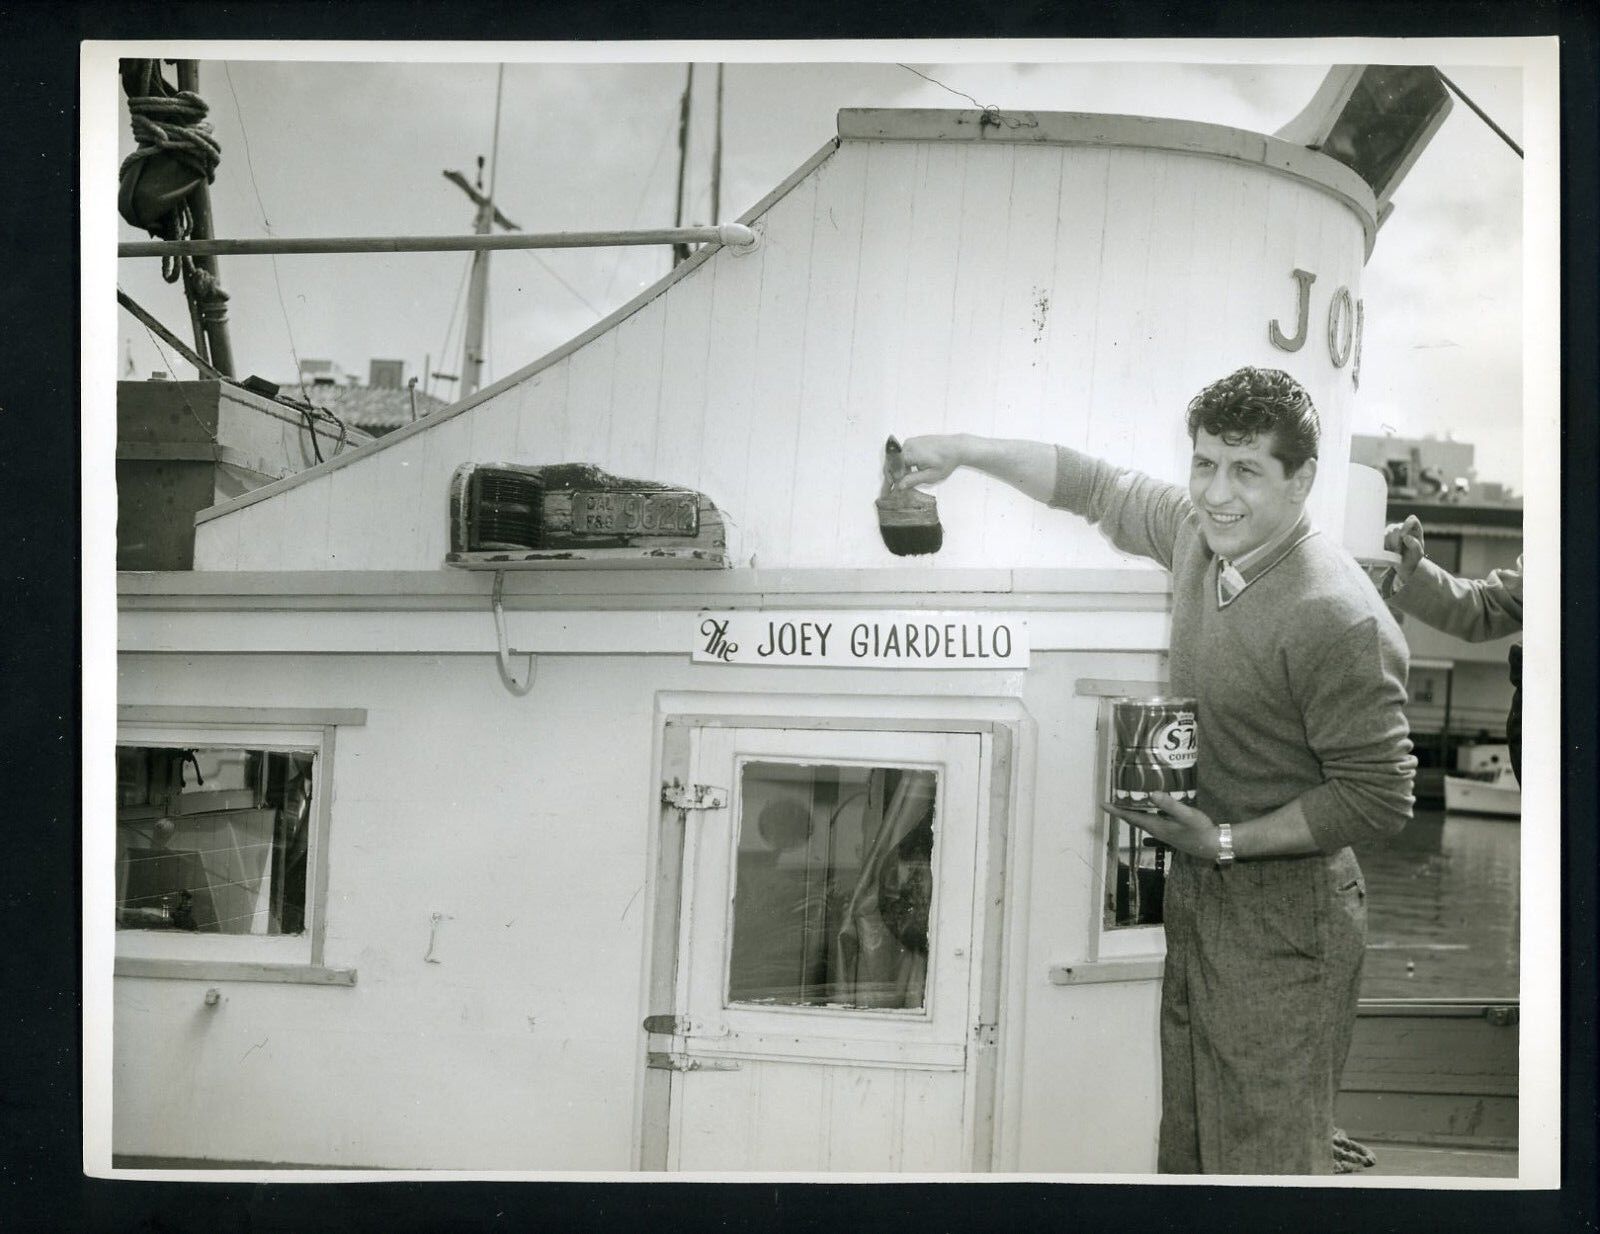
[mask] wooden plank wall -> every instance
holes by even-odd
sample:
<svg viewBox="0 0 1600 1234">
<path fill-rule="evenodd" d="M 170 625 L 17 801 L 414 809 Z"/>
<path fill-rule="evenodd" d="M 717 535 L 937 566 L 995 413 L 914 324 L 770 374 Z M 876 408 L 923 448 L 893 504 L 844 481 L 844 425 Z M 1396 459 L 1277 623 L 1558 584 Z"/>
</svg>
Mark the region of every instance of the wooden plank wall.
<svg viewBox="0 0 1600 1234">
<path fill-rule="evenodd" d="M 437 569 L 447 549 L 447 481 L 461 461 L 592 462 L 622 474 L 696 486 L 727 512 L 736 564 L 902 568 L 928 561 L 893 558 L 880 544 L 873 507 L 884 436 L 958 430 L 1055 440 L 1180 481 L 1188 469 L 1183 407 L 1200 386 L 1244 363 L 1286 368 L 1310 388 L 1324 420 L 1324 462 L 1312 509 L 1322 526 L 1342 529 L 1344 472 L 1355 400 L 1350 365 L 1335 370 L 1327 349 L 1327 303 L 1341 284 L 1358 297 L 1364 242 L 1357 217 L 1327 193 L 1246 162 L 1142 149 L 963 141 L 847 141 L 765 212 L 755 252 L 722 251 L 580 349 L 463 413 L 264 501 L 199 525 L 199 569 Z M 1099 567 L 1125 564 L 1093 531 L 982 478 L 961 474 L 936 491 L 946 534 L 940 567 Z M 1291 354 L 1269 344 L 1268 321 L 1295 328 L 1295 267 L 1316 271 L 1307 344 Z"/>
</svg>

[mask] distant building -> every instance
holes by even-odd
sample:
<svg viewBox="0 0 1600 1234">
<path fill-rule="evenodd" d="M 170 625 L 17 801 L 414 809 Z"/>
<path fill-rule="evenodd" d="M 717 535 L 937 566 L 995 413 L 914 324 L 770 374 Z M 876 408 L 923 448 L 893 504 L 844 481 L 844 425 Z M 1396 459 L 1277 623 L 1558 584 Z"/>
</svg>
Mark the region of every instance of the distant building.
<svg viewBox="0 0 1600 1234">
<path fill-rule="evenodd" d="M 420 389 L 407 388 L 404 361 L 395 359 L 371 359 L 367 384 L 332 360 L 307 358 L 299 362 L 299 383 L 286 383 L 283 390 L 292 397 L 304 397 L 317 407 L 329 410 L 348 426 L 360 429 L 373 436 L 380 436 L 448 406 L 447 402 Z"/>
<path fill-rule="evenodd" d="M 1523 500 L 1500 483 L 1477 480 L 1474 464 L 1475 449 L 1472 444 L 1428 436 L 1420 438 L 1354 435 L 1351 444 L 1351 461 L 1376 468 L 1387 476 L 1392 498 L 1444 503 L 1512 507 L 1520 510 Z"/>
<path fill-rule="evenodd" d="M 1391 524 L 1414 514 L 1423 524 L 1426 556 L 1451 573 L 1466 578 L 1482 578 L 1493 570 L 1514 565 L 1523 550 L 1522 497 L 1500 484 L 1478 481 L 1474 468 L 1475 449 L 1471 444 L 1446 440 L 1354 435 L 1351 447 L 1352 460 L 1382 470 L 1390 483 L 1386 517 Z M 1501 742 L 1512 692 L 1506 658 L 1516 636 L 1483 643 L 1469 643 L 1427 627 L 1412 617 L 1400 618 L 1411 652 L 1408 711 L 1421 767 L 1417 790 L 1420 798 L 1442 794 L 1442 773 L 1455 767 L 1459 747 L 1484 737 Z"/>
</svg>

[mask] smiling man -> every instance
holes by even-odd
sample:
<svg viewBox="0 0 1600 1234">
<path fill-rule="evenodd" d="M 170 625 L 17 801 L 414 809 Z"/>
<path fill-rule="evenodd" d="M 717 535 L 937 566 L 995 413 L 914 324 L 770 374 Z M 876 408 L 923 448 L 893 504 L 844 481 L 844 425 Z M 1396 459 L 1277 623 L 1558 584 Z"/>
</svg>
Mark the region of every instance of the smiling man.
<svg viewBox="0 0 1600 1234">
<path fill-rule="evenodd" d="M 1379 596 L 1351 556 L 1309 524 L 1304 505 L 1316 478 L 1320 423 L 1307 392 L 1282 371 L 1244 368 L 1202 390 L 1188 407 L 1187 429 L 1194 446 L 1187 489 L 1056 446 L 958 435 L 915 437 L 903 442 L 904 487 L 937 482 L 966 465 L 1097 524 L 1119 549 L 1156 560 L 1173 575 L 1170 689 L 1198 700 L 1200 757 L 1195 808 L 1156 794 L 1160 814 L 1105 807 L 1175 849 L 1163 902 L 1167 948 L 1161 1015 L 1163 1109 L 1157 1167 L 1168 1173 L 1326 1174 L 1336 1170 L 1333 1106 L 1354 1023 L 1366 930 L 1365 887 L 1350 844 L 1396 833 L 1410 817 L 1415 764 L 1404 713 L 1407 645 Z"/>
</svg>

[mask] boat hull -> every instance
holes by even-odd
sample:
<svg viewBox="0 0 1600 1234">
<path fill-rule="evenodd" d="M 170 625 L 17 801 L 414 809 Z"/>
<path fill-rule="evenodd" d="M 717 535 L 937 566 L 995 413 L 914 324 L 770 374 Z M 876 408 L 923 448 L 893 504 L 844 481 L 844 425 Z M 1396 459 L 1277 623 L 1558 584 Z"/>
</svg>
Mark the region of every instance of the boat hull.
<svg viewBox="0 0 1600 1234">
<path fill-rule="evenodd" d="M 1495 816 L 1520 818 L 1521 811 L 1520 788 L 1513 777 L 1505 777 L 1492 781 L 1488 781 L 1447 775 L 1444 779 L 1445 808 L 1447 813 L 1469 813 Z"/>
</svg>

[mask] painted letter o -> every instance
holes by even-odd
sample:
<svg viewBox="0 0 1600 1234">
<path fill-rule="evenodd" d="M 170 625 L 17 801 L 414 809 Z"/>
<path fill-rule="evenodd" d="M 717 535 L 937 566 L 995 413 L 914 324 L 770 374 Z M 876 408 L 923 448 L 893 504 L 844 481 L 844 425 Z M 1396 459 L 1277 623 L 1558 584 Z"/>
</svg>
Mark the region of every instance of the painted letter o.
<svg viewBox="0 0 1600 1234">
<path fill-rule="evenodd" d="M 1330 358 L 1336 368 L 1343 368 L 1350 358 L 1354 335 L 1354 312 L 1351 295 L 1347 287 L 1342 286 L 1337 289 L 1330 302 L 1328 325 L 1328 342 Z"/>
</svg>

